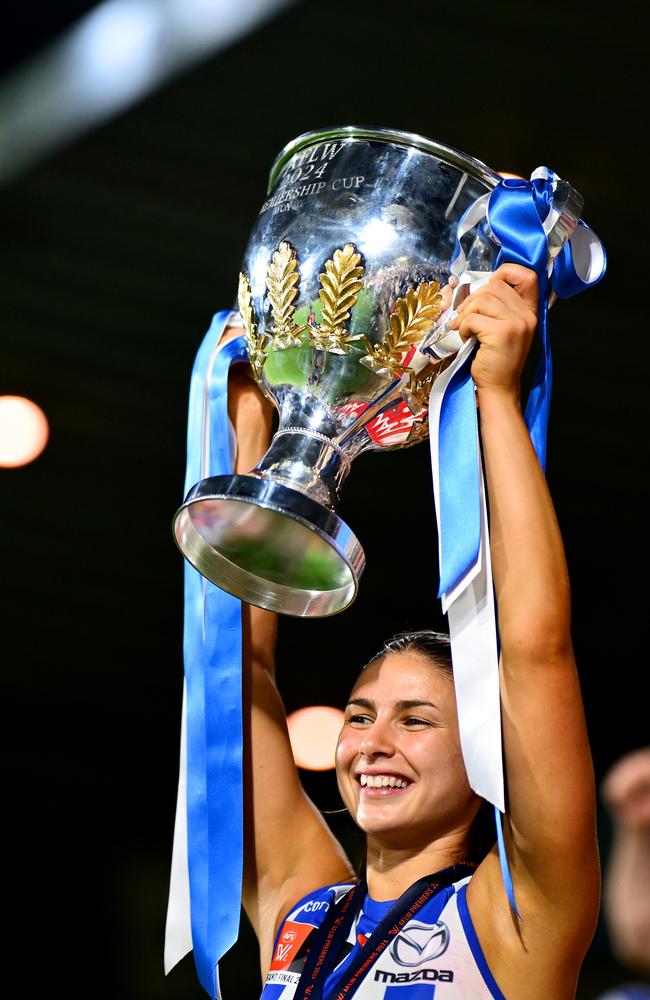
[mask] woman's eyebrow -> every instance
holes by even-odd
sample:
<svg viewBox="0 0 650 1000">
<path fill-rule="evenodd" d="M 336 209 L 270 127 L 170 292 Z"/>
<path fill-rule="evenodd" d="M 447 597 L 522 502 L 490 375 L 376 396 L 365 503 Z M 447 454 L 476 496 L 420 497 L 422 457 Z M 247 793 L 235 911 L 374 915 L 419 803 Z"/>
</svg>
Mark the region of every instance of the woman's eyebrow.
<svg viewBox="0 0 650 1000">
<path fill-rule="evenodd" d="M 430 707 L 437 710 L 438 706 L 428 701 L 420 700 L 402 700 L 396 703 L 396 708 L 400 711 L 422 706 Z"/>
<path fill-rule="evenodd" d="M 395 703 L 395 708 L 399 711 L 408 710 L 417 707 L 430 707 L 437 710 L 438 706 L 428 701 L 422 700 L 402 700 Z M 364 698 L 355 698 L 348 701 L 348 706 L 353 705 L 358 705 L 371 710 L 375 710 L 375 704 L 371 700 Z"/>
<path fill-rule="evenodd" d="M 351 705 L 359 705 L 363 707 L 371 710 L 375 708 L 374 704 L 371 700 L 364 698 L 355 698 L 349 700 L 347 707 Z"/>
</svg>

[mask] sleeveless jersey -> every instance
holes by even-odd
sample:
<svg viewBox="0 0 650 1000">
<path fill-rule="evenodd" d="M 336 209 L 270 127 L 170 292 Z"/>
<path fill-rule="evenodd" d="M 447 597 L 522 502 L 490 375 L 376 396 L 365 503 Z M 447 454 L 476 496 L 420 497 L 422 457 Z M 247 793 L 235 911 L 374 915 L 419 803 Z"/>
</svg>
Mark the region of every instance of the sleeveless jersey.
<svg viewBox="0 0 650 1000">
<path fill-rule="evenodd" d="M 441 890 L 424 904 L 377 958 L 354 993 L 355 1000 L 505 1000 L 490 971 L 479 944 L 466 903 L 468 877 Z M 349 883 L 324 887 L 305 896 L 288 914 L 281 925 L 275 942 L 272 960 L 260 1000 L 293 1000 L 310 945 L 310 937 L 323 921 L 331 903 L 336 903 L 352 887 Z M 337 966 L 324 983 L 323 1000 L 336 996 L 336 988 L 380 921 L 393 905 L 394 901 L 378 902 L 366 896 L 339 957 Z M 426 917 L 439 909 L 441 892 L 448 897 L 436 920 Z"/>
</svg>

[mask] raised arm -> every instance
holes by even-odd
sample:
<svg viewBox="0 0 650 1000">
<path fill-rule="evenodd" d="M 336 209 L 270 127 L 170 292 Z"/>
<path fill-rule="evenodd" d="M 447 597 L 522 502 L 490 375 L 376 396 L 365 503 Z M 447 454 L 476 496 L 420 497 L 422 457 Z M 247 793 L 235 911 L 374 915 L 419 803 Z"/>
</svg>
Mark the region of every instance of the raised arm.
<svg viewBox="0 0 650 1000">
<path fill-rule="evenodd" d="M 275 647 L 277 623 L 275 614 L 251 606 L 243 605 L 244 723 L 246 729 L 244 906 L 259 939 L 263 975 L 269 967 L 277 923 L 292 904 L 312 889 L 352 877 L 352 869 L 322 817 L 303 791 L 293 759 L 282 701 L 275 683 Z M 271 409 L 243 365 L 232 368 L 229 383 L 229 413 L 237 438 L 236 473 L 248 473 L 268 448 L 271 426 Z"/>
<path fill-rule="evenodd" d="M 522 923 L 515 928 L 501 885 L 497 888 L 498 867 L 493 863 L 494 896 L 510 941 L 530 959 L 534 947 L 542 959 L 552 943 L 555 960 L 575 973 L 593 933 L 598 909 L 599 881 L 595 826 L 595 794 L 592 764 L 570 633 L 570 593 L 564 550 L 549 491 L 523 419 L 520 398 L 520 378 L 536 325 L 537 283 L 533 272 L 517 265 L 503 265 L 491 282 L 464 302 L 457 323 L 462 336 L 477 335 L 480 345 L 471 370 L 476 386 L 490 513 L 491 548 L 502 655 L 501 669 L 503 734 L 508 797 L 507 846 Z"/>
</svg>

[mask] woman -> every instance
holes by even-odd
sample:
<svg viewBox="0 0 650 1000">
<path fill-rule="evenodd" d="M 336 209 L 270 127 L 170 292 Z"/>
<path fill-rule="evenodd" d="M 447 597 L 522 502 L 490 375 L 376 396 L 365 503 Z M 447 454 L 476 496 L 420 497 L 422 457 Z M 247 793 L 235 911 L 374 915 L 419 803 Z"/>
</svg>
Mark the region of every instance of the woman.
<svg viewBox="0 0 650 1000">
<path fill-rule="evenodd" d="M 343 801 L 367 838 L 366 886 L 350 891 L 358 880 L 339 845 L 301 787 L 293 761 L 282 703 L 273 679 L 275 617 L 254 607 L 245 610 L 245 647 L 251 700 L 245 907 L 259 938 L 265 1000 L 336 996 L 398 1000 L 499 997 L 509 1000 L 559 1000 L 574 997 L 579 969 L 596 924 L 600 896 L 593 773 L 570 635 L 569 585 L 562 544 L 550 496 L 520 411 L 520 378 L 536 326 L 537 287 L 535 273 L 517 265 L 503 265 L 488 284 L 464 300 L 454 324 L 464 339 L 475 335 L 480 343 L 473 364 L 489 499 L 493 569 L 500 628 L 503 735 L 508 794 L 505 839 L 519 918 L 508 903 L 496 847 L 477 860 L 474 832 L 482 801 L 469 788 L 460 750 L 453 684 L 444 642 L 402 640 L 380 653 L 354 683 L 337 749 L 337 776 Z M 250 470 L 267 447 L 271 416 L 258 390 L 241 370 L 233 374 L 230 410 L 238 441 L 237 472 Z M 382 945 L 377 923 L 404 893 L 400 922 Z"/>
</svg>

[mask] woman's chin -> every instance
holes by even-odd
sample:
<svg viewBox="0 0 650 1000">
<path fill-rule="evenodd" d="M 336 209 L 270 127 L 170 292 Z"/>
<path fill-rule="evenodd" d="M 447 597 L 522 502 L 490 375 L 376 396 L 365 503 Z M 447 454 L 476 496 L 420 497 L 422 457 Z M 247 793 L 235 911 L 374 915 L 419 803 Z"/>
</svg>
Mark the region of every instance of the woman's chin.
<svg viewBox="0 0 650 1000">
<path fill-rule="evenodd" d="M 367 808 L 361 805 L 356 812 L 355 821 L 358 827 L 369 836 L 392 837 L 408 831 L 409 825 L 407 818 L 403 815 L 396 815 L 393 810 L 379 810 L 375 808 Z"/>
</svg>

